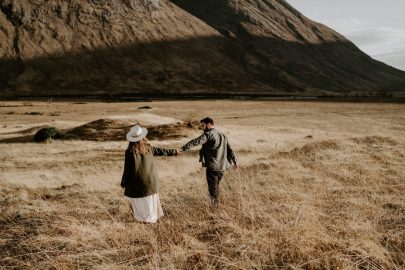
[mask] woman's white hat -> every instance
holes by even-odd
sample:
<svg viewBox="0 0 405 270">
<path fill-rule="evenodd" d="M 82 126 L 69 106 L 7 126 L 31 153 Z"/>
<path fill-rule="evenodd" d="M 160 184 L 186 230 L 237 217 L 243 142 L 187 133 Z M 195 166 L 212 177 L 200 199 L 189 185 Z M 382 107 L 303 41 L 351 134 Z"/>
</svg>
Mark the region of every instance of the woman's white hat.
<svg viewBox="0 0 405 270">
<path fill-rule="evenodd" d="M 148 131 L 146 128 L 143 128 L 138 125 L 134 125 L 127 134 L 126 137 L 127 141 L 132 142 L 136 142 L 141 140 L 147 135 Z"/>
</svg>

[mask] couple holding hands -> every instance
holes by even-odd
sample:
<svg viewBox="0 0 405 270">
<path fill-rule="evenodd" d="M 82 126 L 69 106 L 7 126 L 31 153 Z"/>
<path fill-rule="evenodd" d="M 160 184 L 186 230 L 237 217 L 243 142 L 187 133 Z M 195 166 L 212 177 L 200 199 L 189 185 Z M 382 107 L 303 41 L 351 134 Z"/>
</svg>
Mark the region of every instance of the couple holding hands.
<svg viewBox="0 0 405 270">
<path fill-rule="evenodd" d="M 148 223 L 155 223 L 159 218 L 163 216 L 163 212 L 158 195 L 159 189 L 159 182 L 153 156 L 175 156 L 196 146 L 202 145 L 200 152 L 200 161 L 203 167 L 206 167 L 206 177 L 208 185 L 208 190 L 213 206 L 217 207 L 218 203 L 218 194 L 219 184 L 226 170 L 232 167 L 239 168 L 236 162 L 236 158 L 225 135 L 217 131 L 214 127 L 214 120 L 208 117 L 200 120 L 200 128 L 204 131 L 202 135 L 192 140 L 186 144 L 180 149 L 164 149 L 151 146 L 146 139 L 147 129 L 136 125 L 127 133 L 126 137 L 129 144 L 125 154 L 125 159 L 124 170 L 121 182 L 121 187 L 125 188 L 124 195 L 129 197 L 133 215 L 136 220 Z"/>
</svg>

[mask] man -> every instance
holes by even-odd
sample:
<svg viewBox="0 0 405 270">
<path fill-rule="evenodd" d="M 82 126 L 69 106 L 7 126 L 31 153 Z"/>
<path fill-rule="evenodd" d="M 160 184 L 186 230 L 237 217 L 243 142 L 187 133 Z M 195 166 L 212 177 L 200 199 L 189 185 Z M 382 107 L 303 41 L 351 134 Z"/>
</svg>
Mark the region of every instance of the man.
<svg viewBox="0 0 405 270">
<path fill-rule="evenodd" d="M 200 121 L 200 127 L 204 132 L 202 135 L 190 141 L 181 148 L 181 151 L 187 151 L 191 148 L 199 145 L 203 145 L 200 151 L 200 161 L 203 167 L 206 167 L 206 176 L 210 197 L 213 205 L 216 207 L 218 203 L 218 194 L 219 184 L 225 171 L 231 167 L 238 169 L 238 167 L 234 153 L 229 144 L 226 136 L 215 129 L 213 119 L 206 117 Z"/>
</svg>

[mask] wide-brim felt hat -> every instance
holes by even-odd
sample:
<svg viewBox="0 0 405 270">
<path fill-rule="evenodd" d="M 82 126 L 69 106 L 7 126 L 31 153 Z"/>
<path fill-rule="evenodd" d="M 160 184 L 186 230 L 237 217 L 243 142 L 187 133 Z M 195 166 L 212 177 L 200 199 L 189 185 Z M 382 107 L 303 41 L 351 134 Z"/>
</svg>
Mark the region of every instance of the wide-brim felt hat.
<svg viewBox="0 0 405 270">
<path fill-rule="evenodd" d="M 147 136 L 148 130 L 145 128 L 140 127 L 139 125 L 134 125 L 136 126 L 131 127 L 130 131 L 126 134 L 126 137 L 127 141 L 132 142 L 136 142 L 141 140 Z"/>
</svg>

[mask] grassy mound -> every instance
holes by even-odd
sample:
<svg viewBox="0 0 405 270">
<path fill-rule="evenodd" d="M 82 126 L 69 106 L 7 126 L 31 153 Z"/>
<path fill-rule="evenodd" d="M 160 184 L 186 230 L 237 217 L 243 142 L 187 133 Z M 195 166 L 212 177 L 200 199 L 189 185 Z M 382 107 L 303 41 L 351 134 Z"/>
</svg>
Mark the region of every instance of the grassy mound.
<svg viewBox="0 0 405 270">
<path fill-rule="evenodd" d="M 134 124 L 133 122 L 127 121 L 108 119 L 100 119 L 75 128 L 67 132 L 64 136 L 65 139 L 76 139 L 96 141 L 120 141 L 125 140 L 125 136 L 126 134 Z M 174 139 L 189 136 L 190 132 L 198 128 L 198 123 L 195 121 L 188 121 L 183 123 L 150 126 L 146 126 L 148 129 L 148 133 L 147 138 L 153 140 L 157 140 Z"/>
<path fill-rule="evenodd" d="M 60 131 L 53 127 L 36 127 L 16 132 L 18 136 L 0 140 L 0 143 L 17 143 L 32 142 L 33 139 L 36 142 L 42 142 L 49 139 L 70 140 L 108 141 L 124 141 L 126 134 L 134 124 L 134 122 L 111 119 L 99 119 L 69 130 Z M 146 126 L 148 129 L 148 133 L 147 138 L 151 140 L 160 140 L 175 139 L 189 136 L 194 131 L 198 129 L 199 121 L 188 120 L 190 121 L 181 122 L 174 124 L 170 124 L 150 126 Z M 34 136 L 28 135 L 36 132 Z"/>
</svg>

